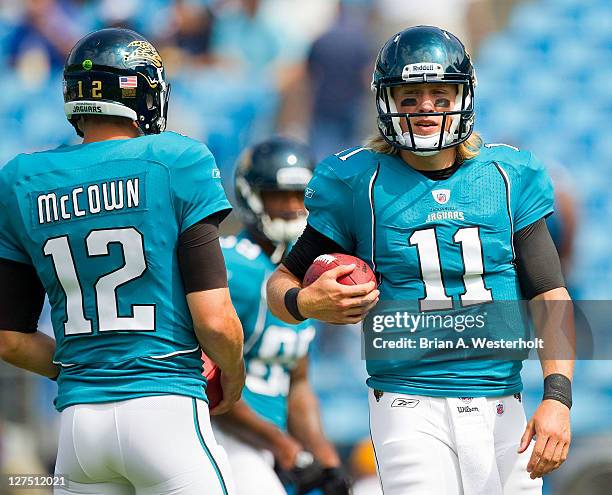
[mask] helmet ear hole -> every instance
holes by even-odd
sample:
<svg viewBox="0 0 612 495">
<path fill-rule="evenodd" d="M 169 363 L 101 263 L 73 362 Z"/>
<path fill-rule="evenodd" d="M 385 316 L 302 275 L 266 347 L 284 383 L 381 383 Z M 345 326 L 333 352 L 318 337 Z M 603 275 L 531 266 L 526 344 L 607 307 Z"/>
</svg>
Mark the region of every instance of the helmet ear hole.
<svg viewBox="0 0 612 495">
<path fill-rule="evenodd" d="M 85 117 L 86 116 L 82 115 L 74 119 L 74 124 L 75 126 L 82 135 L 84 131 L 84 129 Z"/>
<path fill-rule="evenodd" d="M 394 131 L 392 118 L 390 116 L 386 115 L 382 115 L 379 120 L 380 124 L 379 123 L 379 127 L 386 135 L 391 136 L 393 135 Z"/>
<path fill-rule="evenodd" d="M 154 104 L 154 100 L 152 95 L 148 93 L 145 98 L 146 103 L 147 107 L 148 110 L 152 110 L 155 106 Z"/>
</svg>

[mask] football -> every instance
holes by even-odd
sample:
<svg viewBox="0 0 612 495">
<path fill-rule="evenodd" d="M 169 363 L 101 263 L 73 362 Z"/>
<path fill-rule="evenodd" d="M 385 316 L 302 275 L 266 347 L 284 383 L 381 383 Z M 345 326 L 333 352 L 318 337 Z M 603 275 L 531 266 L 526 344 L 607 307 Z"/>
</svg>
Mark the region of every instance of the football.
<svg viewBox="0 0 612 495">
<path fill-rule="evenodd" d="M 338 253 L 320 255 L 316 258 L 305 274 L 303 281 L 303 286 L 305 287 L 311 284 L 321 276 L 325 272 L 342 265 L 348 265 L 355 264 L 356 268 L 352 272 L 337 279 L 338 282 L 344 285 L 355 285 L 367 283 L 373 280 L 376 284 L 376 278 L 374 273 L 368 264 L 364 261 L 354 256 Z"/>
<path fill-rule="evenodd" d="M 209 406 L 209 410 L 211 410 L 219 404 L 223 398 L 223 391 L 221 385 L 221 371 L 215 363 L 202 352 L 202 357 L 204 364 L 204 369 L 203 374 L 207 380 L 206 394 L 208 398 Z"/>
</svg>

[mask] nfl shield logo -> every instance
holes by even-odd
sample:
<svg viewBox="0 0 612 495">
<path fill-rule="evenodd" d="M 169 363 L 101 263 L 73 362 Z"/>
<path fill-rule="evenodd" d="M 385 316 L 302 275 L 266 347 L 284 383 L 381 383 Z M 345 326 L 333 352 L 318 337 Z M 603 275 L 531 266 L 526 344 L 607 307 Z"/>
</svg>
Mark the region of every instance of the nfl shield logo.
<svg viewBox="0 0 612 495">
<path fill-rule="evenodd" d="M 431 191 L 434 199 L 438 204 L 445 204 L 449 201 L 451 192 L 449 189 L 438 189 L 440 190 L 435 190 Z"/>
<path fill-rule="evenodd" d="M 497 403 L 496 408 L 497 415 L 501 416 L 504 412 L 504 405 L 501 401 Z"/>
</svg>

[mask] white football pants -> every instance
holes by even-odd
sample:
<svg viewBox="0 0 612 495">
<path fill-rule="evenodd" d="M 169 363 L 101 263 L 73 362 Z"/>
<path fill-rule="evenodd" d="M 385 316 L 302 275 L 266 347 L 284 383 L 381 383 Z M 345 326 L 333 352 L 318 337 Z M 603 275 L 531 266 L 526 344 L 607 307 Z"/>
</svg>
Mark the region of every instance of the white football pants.
<svg viewBox="0 0 612 495">
<path fill-rule="evenodd" d="M 207 402 L 184 396 L 167 395 L 147 397 L 102 404 L 85 404 L 68 407 L 61 414 L 56 474 L 66 476 L 68 487 L 55 489 L 54 495 L 235 495 L 229 464 L 224 450 L 216 443 L 211 427 Z"/>
<path fill-rule="evenodd" d="M 522 454 L 516 454 L 526 423 L 523 406 L 518 395 L 498 398 L 440 398 L 384 392 L 377 401 L 373 390 L 369 390 L 370 424 L 379 475 L 384 495 L 541 495 L 542 479 L 531 480 L 526 470 L 534 443 Z"/>
<path fill-rule="evenodd" d="M 215 436 L 218 442 L 226 451 L 231 465 L 237 495 L 286 495 L 286 491 L 276 474 L 274 470 L 274 457 L 270 451 L 257 448 L 243 441 L 225 430 L 220 429 L 213 421 L 213 428 Z"/>
</svg>

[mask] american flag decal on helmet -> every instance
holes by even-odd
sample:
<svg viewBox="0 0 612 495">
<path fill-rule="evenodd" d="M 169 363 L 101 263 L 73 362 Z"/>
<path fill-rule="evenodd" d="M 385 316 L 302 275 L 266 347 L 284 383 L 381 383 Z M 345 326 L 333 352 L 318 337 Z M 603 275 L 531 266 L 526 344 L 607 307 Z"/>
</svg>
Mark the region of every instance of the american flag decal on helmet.
<svg viewBox="0 0 612 495">
<path fill-rule="evenodd" d="M 119 76 L 119 86 L 121 89 L 130 88 L 137 88 L 137 76 Z"/>
</svg>

